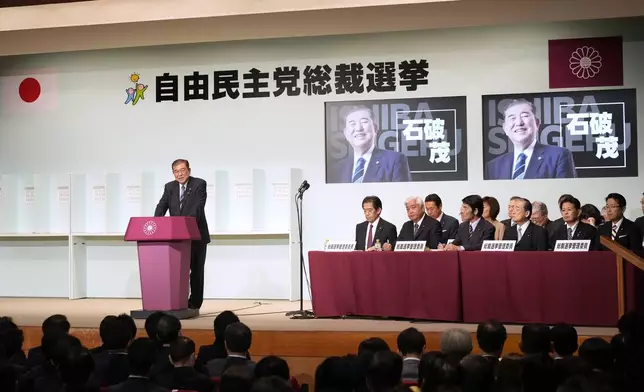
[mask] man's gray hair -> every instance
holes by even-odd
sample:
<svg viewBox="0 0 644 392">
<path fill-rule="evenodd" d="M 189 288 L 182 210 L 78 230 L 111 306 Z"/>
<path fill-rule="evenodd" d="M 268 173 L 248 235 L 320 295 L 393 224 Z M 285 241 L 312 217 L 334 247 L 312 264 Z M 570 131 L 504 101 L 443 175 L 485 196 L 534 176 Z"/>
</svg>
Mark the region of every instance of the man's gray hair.
<svg viewBox="0 0 644 392">
<path fill-rule="evenodd" d="M 506 105 L 505 106 L 503 110 L 503 117 L 505 120 L 506 114 L 506 113 L 511 107 L 522 104 L 527 104 L 530 108 L 534 116 L 537 117 L 536 108 L 534 104 L 526 99 L 521 98 L 519 99 L 515 99 L 510 102 Z"/>
<path fill-rule="evenodd" d="M 424 204 L 423 199 L 419 196 L 409 196 L 405 201 L 405 205 L 406 207 L 409 202 L 413 202 L 422 207 Z"/>
<path fill-rule="evenodd" d="M 459 328 L 446 329 L 441 335 L 440 340 L 440 350 L 444 353 L 460 361 L 463 358 L 471 353 L 473 349 L 473 345 L 471 335 L 468 331 Z"/>
<path fill-rule="evenodd" d="M 547 216 L 548 214 L 548 210 L 546 204 L 542 202 L 538 201 L 534 201 L 532 204 L 533 210 L 533 212 L 540 212 L 543 216 Z"/>
</svg>

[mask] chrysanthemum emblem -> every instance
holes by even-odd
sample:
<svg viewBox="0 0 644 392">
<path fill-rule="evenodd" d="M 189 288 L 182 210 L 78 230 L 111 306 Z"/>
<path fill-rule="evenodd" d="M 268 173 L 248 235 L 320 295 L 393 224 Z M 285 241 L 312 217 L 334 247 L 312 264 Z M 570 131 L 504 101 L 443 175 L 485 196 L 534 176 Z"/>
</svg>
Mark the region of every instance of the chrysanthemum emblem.
<svg viewBox="0 0 644 392">
<path fill-rule="evenodd" d="M 147 221 L 143 226 L 143 230 L 144 234 L 149 236 L 155 233 L 157 229 L 157 224 L 153 221 Z"/>
<path fill-rule="evenodd" d="M 602 66 L 602 58 L 597 50 L 592 47 L 584 46 L 576 49 L 571 55 L 569 62 L 569 67 L 574 75 L 581 79 L 590 79 L 596 76 L 599 72 Z"/>
</svg>

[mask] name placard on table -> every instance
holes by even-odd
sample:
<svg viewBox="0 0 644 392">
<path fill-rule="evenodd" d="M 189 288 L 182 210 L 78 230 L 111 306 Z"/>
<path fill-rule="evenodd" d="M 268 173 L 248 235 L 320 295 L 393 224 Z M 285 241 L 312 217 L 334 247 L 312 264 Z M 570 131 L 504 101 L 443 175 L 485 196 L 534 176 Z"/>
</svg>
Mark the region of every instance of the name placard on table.
<svg viewBox="0 0 644 392">
<path fill-rule="evenodd" d="M 578 252 L 589 251 L 591 240 L 557 240 L 555 244 L 554 251 L 565 252 Z"/>
<path fill-rule="evenodd" d="M 482 246 L 481 251 L 506 251 L 513 252 L 517 241 L 514 240 L 484 240 Z"/>
<path fill-rule="evenodd" d="M 355 251 L 356 241 L 329 241 L 325 244 L 324 251 L 327 252 L 342 252 Z"/>
<path fill-rule="evenodd" d="M 426 242 L 424 241 L 397 241 L 396 244 L 394 251 L 424 251 L 426 246 Z"/>
</svg>

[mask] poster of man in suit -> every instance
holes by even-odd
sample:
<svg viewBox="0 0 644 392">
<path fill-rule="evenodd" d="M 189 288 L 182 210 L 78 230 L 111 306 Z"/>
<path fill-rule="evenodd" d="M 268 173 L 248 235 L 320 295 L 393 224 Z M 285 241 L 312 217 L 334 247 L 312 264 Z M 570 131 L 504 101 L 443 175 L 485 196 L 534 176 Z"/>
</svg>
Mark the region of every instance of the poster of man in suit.
<svg viewBox="0 0 644 392">
<path fill-rule="evenodd" d="M 466 111 L 466 97 L 447 97 L 445 98 L 395 99 L 372 101 L 330 102 L 325 103 L 326 125 L 326 183 L 356 183 L 467 180 Z"/>
<path fill-rule="evenodd" d="M 485 180 L 516 180 L 562 178 L 627 177 L 638 175 L 637 150 L 636 98 L 634 89 L 579 91 L 493 95 L 483 96 L 483 160 Z"/>
</svg>

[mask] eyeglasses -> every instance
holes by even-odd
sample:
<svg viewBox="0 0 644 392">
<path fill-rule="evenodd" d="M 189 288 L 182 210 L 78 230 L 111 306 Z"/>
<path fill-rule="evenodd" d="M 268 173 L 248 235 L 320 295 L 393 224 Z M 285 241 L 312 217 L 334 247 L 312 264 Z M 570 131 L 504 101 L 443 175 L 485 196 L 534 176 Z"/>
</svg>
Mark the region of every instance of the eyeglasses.
<svg viewBox="0 0 644 392">
<path fill-rule="evenodd" d="M 622 208 L 618 205 L 605 205 L 604 208 L 608 210 L 612 210 Z"/>
<path fill-rule="evenodd" d="M 187 169 L 183 168 L 178 170 L 173 170 L 173 173 L 176 174 L 183 174 L 187 173 Z"/>
</svg>

